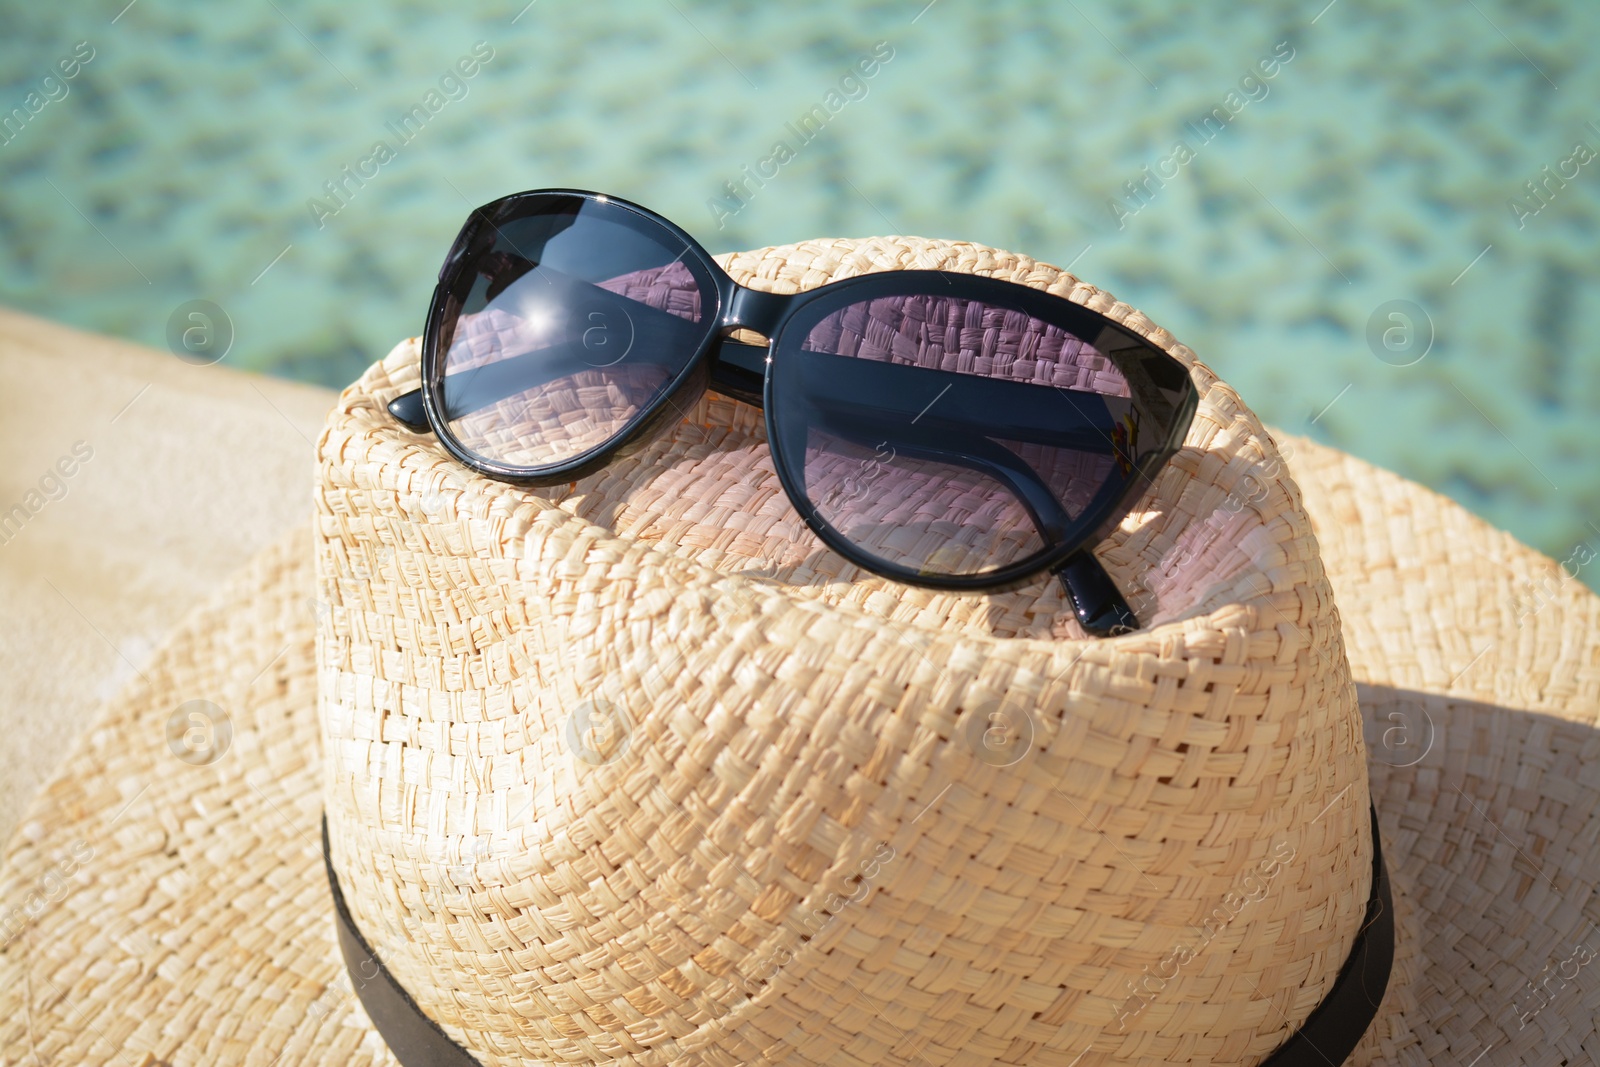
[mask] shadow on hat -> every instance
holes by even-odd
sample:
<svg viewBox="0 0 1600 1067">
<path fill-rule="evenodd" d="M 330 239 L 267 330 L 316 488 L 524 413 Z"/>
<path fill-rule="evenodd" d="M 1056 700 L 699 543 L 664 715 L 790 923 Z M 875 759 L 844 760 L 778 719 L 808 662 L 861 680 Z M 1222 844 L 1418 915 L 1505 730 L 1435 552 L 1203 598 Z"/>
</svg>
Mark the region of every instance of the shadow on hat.
<svg viewBox="0 0 1600 1067">
<path fill-rule="evenodd" d="M 566 488 L 527 491 L 477 477 L 387 416 L 385 404 L 417 383 L 417 342 L 405 342 L 344 393 L 321 439 L 313 527 L 263 554 L 175 631 L 143 678 L 109 704 L 26 815 L 0 873 L 0 1042 L 6 1063 L 873 1064 L 1552 1064 L 1600 1062 L 1600 931 L 1600 601 L 1565 570 L 1425 489 L 1309 441 L 1272 434 L 1195 355 L 1134 310 L 1051 266 L 971 244 L 887 238 L 812 242 L 723 257 L 741 285 L 791 292 L 857 273 L 912 268 L 984 273 L 1045 289 L 1099 310 L 1181 359 L 1202 394 L 1185 446 L 1096 555 L 1147 618 L 1144 630 L 1102 640 L 1084 637 L 1054 582 L 985 596 L 914 588 L 869 575 L 821 548 L 781 492 L 755 410 L 709 395 L 649 446 Z"/>
</svg>

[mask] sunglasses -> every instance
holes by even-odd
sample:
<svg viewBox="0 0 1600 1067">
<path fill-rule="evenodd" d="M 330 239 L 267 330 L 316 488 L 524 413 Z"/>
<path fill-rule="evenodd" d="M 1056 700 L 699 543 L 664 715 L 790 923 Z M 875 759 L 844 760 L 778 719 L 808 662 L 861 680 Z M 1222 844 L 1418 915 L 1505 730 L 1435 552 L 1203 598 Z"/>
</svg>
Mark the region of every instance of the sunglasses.
<svg viewBox="0 0 1600 1067">
<path fill-rule="evenodd" d="M 646 209 L 610 196 L 573 190 L 537 190 L 507 196 L 472 211 L 442 264 L 420 350 L 422 388 L 393 400 L 390 414 L 413 431 L 434 433 L 455 459 L 485 476 L 525 487 L 571 483 L 640 448 L 678 421 L 706 389 L 761 408 L 775 472 L 799 516 L 827 547 L 867 571 L 904 583 L 949 590 L 1000 591 L 1050 572 L 1058 576 L 1081 626 L 1097 637 L 1138 629 L 1138 618 L 1091 551 L 1128 514 L 1157 472 L 1181 446 L 1199 397 L 1186 367 L 1161 349 L 1093 310 L 1025 285 L 963 273 L 908 269 L 866 274 L 786 295 L 739 286 L 686 231 Z M 768 339 L 759 346 L 730 339 L 740 329 Z"/>
</svg>

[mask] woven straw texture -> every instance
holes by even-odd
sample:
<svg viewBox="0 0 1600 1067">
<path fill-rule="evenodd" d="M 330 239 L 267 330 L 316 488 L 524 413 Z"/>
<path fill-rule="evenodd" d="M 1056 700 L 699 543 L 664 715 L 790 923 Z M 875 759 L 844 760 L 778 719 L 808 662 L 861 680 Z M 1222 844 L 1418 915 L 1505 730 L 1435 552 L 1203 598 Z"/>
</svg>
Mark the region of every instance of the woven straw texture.
<svg viewBox="0 0 1600 1067">
<path fill-rule="evenodd" d="M 1577 546 L 1560 564 L 1532 551 L 1435 493 L 1337 451 L 1285 436 L 1288 468 L 1303 487 L 1344 616 L 1345 640 L 1358 686 L 1369 749 L 1370 778 L 1401 925 L 1396 974 L 1384 1006 L 1393 1015 L 1357 1050 L 1380 1064 L 1600 1065 L 1600 968 L 1588 965 L 1600 954 L 1600 599 L 1574 577 L 1579 569 L 1600 564 L 1588 545 Z"/>
<path fill-rule="evenodd" d="M 324 792 L 342 878 L 365 933 L 422 1003 L 485 1062 L 792 1063 L 1253 1063 L 1311 1008 L 1342 961 L 1367 885 L 1360 730 L 1322 561 L 1340 598 L 1400 919 L 1396 982 L 1355 1063 L 1596 1063 L 1597 982 L 1577 946 L 1594 947 L 1600 865 L 1600 601 L 1542 558 L 1427 491 L 1305 441 L 1279 452 L 1245 409 L 1197 363 L 1205 400 L 1187 449 L 1102 555 L 1120 584 L 1150 597 L 1159 628 L 1107 642 L 1076 642 L 1052 586 L 991 597 L 950 597 L 863 578 L 794 534 L 747 411 L 709 400 L 653 451 L 565 491 L 533 494 L 477 481 L 381 418 L 381 402 L 415 380 L 415 348 L 405 345 L 348 392 L 325 437 L 315 550 L 302 537 L 270 551 L 190 618 L 70 755 L 9 846 L 0 878 L 0 1062 L 392 1063 L 342 979 L 315 830 Z M 1044 266 L 970 246 L 898 240 L 821 243 L 734 258 L 740 281 L 773 288 L 894 265 L 996 270 L 1095 303 L 1193 360 L 1106 296 Z M 190 767 L 172 749 L 173 709 L 211 699 L 231 718 L 232 743 L 213 764 Z M 1310 539 L 1292 468 L 1323 546 Z"/>
</svg>

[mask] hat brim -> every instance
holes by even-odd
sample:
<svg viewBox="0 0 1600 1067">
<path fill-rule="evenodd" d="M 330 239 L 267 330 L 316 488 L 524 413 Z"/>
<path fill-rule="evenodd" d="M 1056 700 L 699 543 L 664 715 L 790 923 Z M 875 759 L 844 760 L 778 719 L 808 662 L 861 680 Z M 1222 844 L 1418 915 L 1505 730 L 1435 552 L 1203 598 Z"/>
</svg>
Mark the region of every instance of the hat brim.
<svg viewBox="0 0 1600 1067">
<path fill-rule="evenodd" d="M 300 532 L 263 553 L 174 631 L 141 679 L 105 707 L 39 795 L 6 850 L 0 904 L 0 1040 L 6 1062 L 343 1064 L 394 1063 L 352 992 L 339 955 L 317 833 L 320 813 L 315 648 L 319 620 L 307 531 Z M 1562 1063 L 1600 1060 L 1600 979 L 1585 968 L 1600 941 L 1600 639 L 1600 600 L 1559 566 L 1427 489 L 1310 441 L 1279 436 L 1312 518 L 1333 586 L 1367 727 L 1372 782 L 1399 915 L 1396 969 L 1385 1008 L 1351 1063 Z M 181 735 L 201 729 L 200 755 Z"/>
<path fill-rule="evenodd" d="M 1394 888 L 1399 925 L 1392 1004 L 1358 1051 L 1355 1063 L 1567 1064 L 1600 1062 L 1600 976 L 1585 968 L 1600 949 L 1600 601 L 1575 575 L 1593 557 L 1584 544 L 1559 565 L 1434 492 L 1339 451 L 1277 434 L 1303 493 L 1335 595 L 1366 730 L 1371 788 Z"/>
</svg>

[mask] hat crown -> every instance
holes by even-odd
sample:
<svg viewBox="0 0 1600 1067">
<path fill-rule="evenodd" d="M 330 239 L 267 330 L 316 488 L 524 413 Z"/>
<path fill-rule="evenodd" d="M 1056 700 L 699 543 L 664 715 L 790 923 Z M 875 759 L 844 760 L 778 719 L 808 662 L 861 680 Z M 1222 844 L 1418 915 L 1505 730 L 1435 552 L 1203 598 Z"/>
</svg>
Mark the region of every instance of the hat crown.
<svg viewBox="0 0 1600 1067">
<path fill-rule="evenodd" d="M 1151 609 L 1145 630 L 1104 641 L 1070 637 L 1060 593 L 1047 586 L 981 597 L 920 590 L 859 573 L 809 539 L 774 480 L 758 412 L 708 396 L 674 432 L 569 489 L 529 492 L 477 477 L 388 418 L 385 403 L 417 382 L 416 343 L 401 346 L 347 391 L 319 445 L 317 569 L 337 623 L 318 635 L 325 799 L 335 867 L 356 924 L 423 1011 L 483 1062 L 1065 1062 L 1090 1047 L 1112 1062 L 1164 1056 L 1231 1059 L 1268 1053 L 1321 1001 L 1350 947 L 1367 900 L 1371 858 L 1361 725 L 1332 598 L 1298 493 L 1260 421 L 1190 352 L 1126 305 L 1046 264 L 970 244 L 894 238 L 813 242 L 723 257 L 740 284 L 788 292 L 861 272 L 913 268 L 978 272 L 1046 289 L 1103 312 L 1189 365 L 1202 399 L 1185 447 L 1098 555 Z"/>
</svg>

